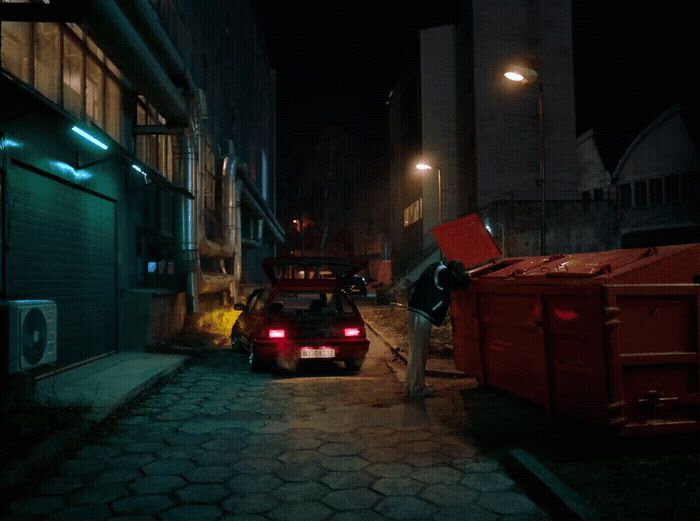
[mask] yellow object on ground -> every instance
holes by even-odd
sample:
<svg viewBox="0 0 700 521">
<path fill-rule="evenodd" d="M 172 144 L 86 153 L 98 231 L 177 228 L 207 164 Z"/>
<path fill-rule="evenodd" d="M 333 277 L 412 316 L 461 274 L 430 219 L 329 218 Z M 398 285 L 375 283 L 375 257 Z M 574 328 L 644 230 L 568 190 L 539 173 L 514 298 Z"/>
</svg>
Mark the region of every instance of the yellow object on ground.
<svg viewBox="0 0 700 521">
<path fill-rule="evenodd" d="M 229 337 L 233 326 L 235 322 L 242 312 L 231 308 L 229 309 L 223 309 L 207 312 L 203 312 L 197 319 L 196 325 L 198 330 L 204 331 Z"/>
</svg>

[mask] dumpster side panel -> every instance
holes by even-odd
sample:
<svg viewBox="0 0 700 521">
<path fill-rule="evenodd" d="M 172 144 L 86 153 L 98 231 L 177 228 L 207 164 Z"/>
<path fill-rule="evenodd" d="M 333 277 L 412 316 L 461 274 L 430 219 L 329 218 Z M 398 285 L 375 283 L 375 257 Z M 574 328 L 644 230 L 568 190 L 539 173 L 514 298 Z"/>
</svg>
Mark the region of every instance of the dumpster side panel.
<svg viewBox="0 0 700 521">
<path fill-rule="evenodd" d="M 627 431 L 667 431 L 696 430 L 700 427 L 699 398 L 700 361 L 698 357 L 700 289 L 697 285 L 612 285 L 607 287 L 608 305 L 618 309 L 619 326 L 611 330 L 613 389 L 615 400 L 624 403 Z"/>
<path fill-rule="evenodd" d="M 452 291 L 450 309 L 451 313 L 455 366 L 458 370 L 476 378 L 480 383 L 484 383 L 484 377 L 480 344 L 479 339 L 479 328 L 476 311 L 476 293 L 468 289 Z"/>
<path fill-rule="evenodd" d="M 541 297 L 535 294 L 481 293 L 478 297 L 478 308 L 482 350 L 485 360 L 485 382 L 546 407 L 550 407 L 547 360 L 544 345 L 544 334 L 542 324 L 542 310 Z"/>
<path fill-rule="evenodd" d="M 608 405 L 609 401 L 606 357 L 604 341 L 604 320 L 600 292 L 594 294 L 588 293 L 583 295 L 551 295 L 547 300 L 548 329 L 551 352 L 553 409 L 564 415 L 580 417 L 594 423 L 605 423 L 609 420 Z"/>
</svg>

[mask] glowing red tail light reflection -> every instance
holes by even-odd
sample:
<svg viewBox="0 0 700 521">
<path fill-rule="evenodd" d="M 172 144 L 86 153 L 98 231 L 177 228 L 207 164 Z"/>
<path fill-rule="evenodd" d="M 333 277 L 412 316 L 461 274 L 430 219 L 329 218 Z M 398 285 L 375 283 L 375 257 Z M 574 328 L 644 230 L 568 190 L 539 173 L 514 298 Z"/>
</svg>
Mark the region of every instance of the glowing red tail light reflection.
<svg viewBox="0 0 700 521">
<path fill-rule="evenodd" d="M 277 338 L 277 339 L 281 338 L 285 338 L 286 334 L 285 330 L 283 329 L 270 329 L 268 334 L 269 338 Z"/>
<path fill-rule="evenodd" d="M 349 337 L 353 337 L 360 336 L 360 332 L 361 333 L 359 328 L 344 328 L 344 336 Z"/>
</svg>

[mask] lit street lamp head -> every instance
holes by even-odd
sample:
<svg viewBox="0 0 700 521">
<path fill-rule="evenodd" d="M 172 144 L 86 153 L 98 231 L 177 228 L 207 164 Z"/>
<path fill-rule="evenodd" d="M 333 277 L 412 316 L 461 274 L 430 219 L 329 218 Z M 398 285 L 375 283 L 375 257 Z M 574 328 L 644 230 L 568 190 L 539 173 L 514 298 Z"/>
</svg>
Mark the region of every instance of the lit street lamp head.
<svg viewBox="0 0 700 521">
<path fill-rule="evenodd" d="M 524 67 L 516 65 L 509 65 L 504 75 L 507 79 L 514 82 L 518 82 L 524 84 L 533 83 L 537 78 L 537 72 L 531 69 Z"/>
<path fill-rule="evenodd" d="M 432 166 L 428 164 L 423 162 L 420 162 L 415 165 L 416 170 L 423 171 L 432 170 L 433 168 Z"/>
</svg>

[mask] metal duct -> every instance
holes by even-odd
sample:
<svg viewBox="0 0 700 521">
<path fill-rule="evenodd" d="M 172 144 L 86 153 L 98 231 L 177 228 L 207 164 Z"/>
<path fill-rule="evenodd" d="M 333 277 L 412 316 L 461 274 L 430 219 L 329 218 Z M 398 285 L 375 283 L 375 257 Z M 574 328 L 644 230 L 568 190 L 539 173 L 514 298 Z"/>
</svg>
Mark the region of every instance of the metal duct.
<svg viewBox="0 0 700 521">
<path fill-rule="evenodd" d="M 120 0 L 120 4 L 126 14 L 139 32 L 147 41 L 154 53 L 164 64 L 171 77 L 175 78 L 180 85 L 185 87 L 192 97 L 198 89 L 186 66 L 185 62 L 161 24 L 160 19 L 149 0 Z"/>
<path fill-rule="evenodd" d="M 196 276 L 198 256 L 197 251 L 197 229 L 195 222 L 194 201 L 186 197 L 178 197 L 177 235 L 179 262 L 181 271 L 185 277 L 186 307 L 188 314 L 196 313 L 198 306 L 198 298 Z M 180 185 L 192 194 L 194 190 L 194 153 L 192 139 L 192 134 L 186 130 L 179 138 L 180 142 Z"/>
<path fill-rule="evenodd" d="M 110 55 L 133 84 L 137 91 L 145 95 L 157 108 L 170 124 L 178 124 L 184 127 L 188 126 L 189 118 L 187 103 L 158 61 L 127 18 L 113 0 L 94 0 L 86 15 L 86 22 L 90 28 L 90 34 L 102 48 L 110 49 Z"/>
</svg>

